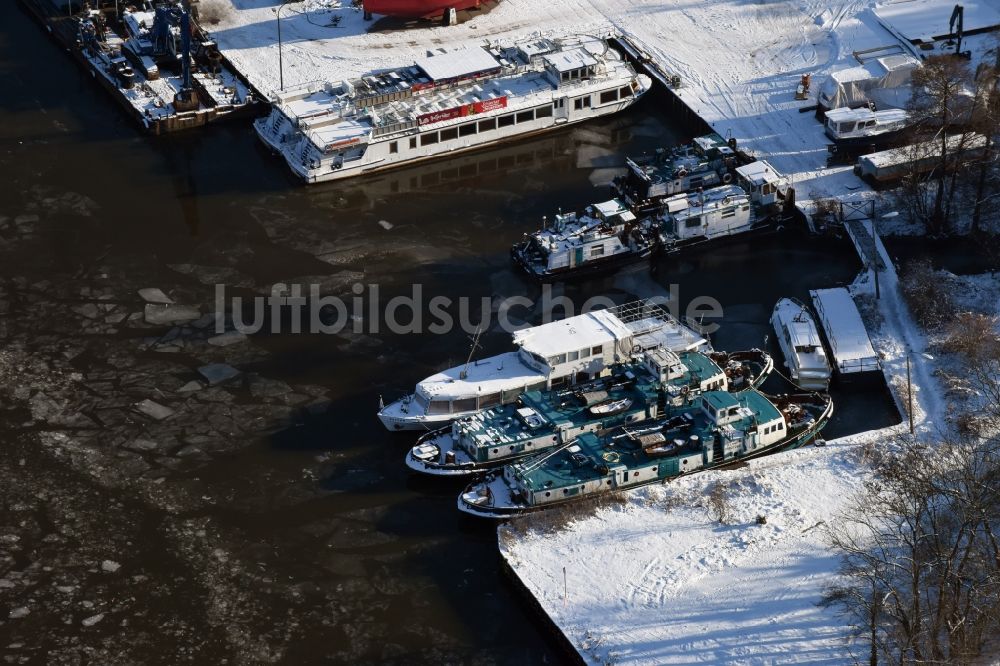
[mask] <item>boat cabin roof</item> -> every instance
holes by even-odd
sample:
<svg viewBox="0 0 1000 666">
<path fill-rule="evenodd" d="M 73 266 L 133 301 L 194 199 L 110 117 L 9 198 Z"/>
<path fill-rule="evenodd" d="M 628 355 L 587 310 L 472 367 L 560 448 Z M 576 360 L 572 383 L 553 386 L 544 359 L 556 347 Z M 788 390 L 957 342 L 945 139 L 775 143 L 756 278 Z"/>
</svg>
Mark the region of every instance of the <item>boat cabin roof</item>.
<svg viewBox="0 0 1000 666">
<path fill-rule="evenodd" d="M 736 169 L 737 174 L 756 188 L 765 184 L 780 184 L 782 181 L 782 175 L 776 170 L 765 160 L 757 160 L 757 161 L 741 166 Z"/>
<path fill-rule="evenodd" d="M 609 220 L 617 215 L 624 222 L 634 221 L 636 219 L 634 214 L 618 198 L 613 200 L 592 204 L 592 206 L 602 219 Z"/>
<path fill-rule="evenodd" d="M 557 44 L 550 39 L 542 37 L 530 41 L 517 43 L 516 49 L 525 61 L 529 61 L 536 56 L 553 52 L 559 48 Z"/>
<path fill-rule="evenodd" d="M 700 149 L 702 153 L 707 155 L 712 151 L 716 151 L 721 155 L 725 156 L 734 154 L 733 150 L 720 135 L 714 133 L 694 138 L 693 143 Z"/>
<path fill-rule="evenodd" d="M 698 215 L 703 212 L 730 205 L 748 202 L 748 196 L 742 188 L 733 184 L 711 188 L 700 192 L 692 192 L 675 195 L 665 201 L 666 210 L 678 217 L 685 217 L 689 215 Z"/>
<path fill-rule="evenodd" d="M 471 77 L 483 73 L 499 70 L 501 65 L 491 53 L 481 46 L 468 47 L 452 49 L 439 49 L 415 60 L 415 64 L 432 80 L 437 81 Z"/>
<path fill-rule="evenodd" d="M 338 149 L 345 149 L 352 145 L 359 144 L 370 135 L 372 128 L 371 124 L 364 119 L 345 118 L 336 123 L 323 125 L 309 131 L 309 138 L 318 146 L 323 147 L 324 151 L 332 151 Z"/>
<path fill-rule="evenodd" d="M 871 169 L 887 168 L 921 160 L 940 156 L 941 142 L 938 138 L 929 141 L 921 142 L 903 147 L 893 148 L 859 157 L 859 163 L 869 165 Z M 950 152 L 962 150 L 967 151 L 974 151 L 984 149 L 988 141 L 985 136 L 979 133 L 970 135 L 957 134 L 948 137 L 945 141 Z"/>
<path fill-rule="evenodd" d="M 828 121 L 835 123 L 854 121 L 859 121 L 875 120 L 881 123 L 902 122 L 906 120 L 908 115 L 904 109 L 890 108 L 874 111 L 867 107 L 855 108 L 841 107 L 843 108 L 832 109 L 826 112 L 826 117 Z"/>
<path fill-rule="evenodd" d="M 706 392 L 703 397 L 705 403 L 717 410 L 727 409 L 731 407 L 738 407 L 740 403 L 732 394 L 724 392 Z"/>
<path fill-rule="evenodd" d="M 547 66 L 560 73 L 577 70 L 586 67 L 591 67 L 596 65 L 597 61 L 589 51 L 582 47 L 565 50 L 546 54 L 543 58 Z"/>
<path fill-rule="evenodd" d="M 546 359 L 566 352 L 589 348 L 628 339 L 632 336 L 632 330 L 608 310 L 596 310 L 591 312 L 519 331 L 514 333 L 514 343 L 529 352 Z"/>
</svg>

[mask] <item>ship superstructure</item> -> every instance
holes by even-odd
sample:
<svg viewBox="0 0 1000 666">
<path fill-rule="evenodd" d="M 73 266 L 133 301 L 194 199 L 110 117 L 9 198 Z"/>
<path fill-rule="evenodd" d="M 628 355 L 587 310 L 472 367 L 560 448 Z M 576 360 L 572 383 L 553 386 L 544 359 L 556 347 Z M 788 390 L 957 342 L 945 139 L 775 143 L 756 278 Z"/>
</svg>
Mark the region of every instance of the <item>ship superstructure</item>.
<svg viewBox="0 0 1000 666">
<path fill-rule="evenodd" d="M 271 114 L 254 125 L 263 142 L 282 154 L 294 173 L 309 183 L 338 179 L 507 141 L 619 111 L 635 102 L 650 86 L 649 78 L 637 73 L 605 40 L 595 38 L 553 39 L 542 37 L 516 43 L 433 50 L 407 67 L 372 73 L 353 81 L 309 85 L 276 96 Z"/>
</svg>

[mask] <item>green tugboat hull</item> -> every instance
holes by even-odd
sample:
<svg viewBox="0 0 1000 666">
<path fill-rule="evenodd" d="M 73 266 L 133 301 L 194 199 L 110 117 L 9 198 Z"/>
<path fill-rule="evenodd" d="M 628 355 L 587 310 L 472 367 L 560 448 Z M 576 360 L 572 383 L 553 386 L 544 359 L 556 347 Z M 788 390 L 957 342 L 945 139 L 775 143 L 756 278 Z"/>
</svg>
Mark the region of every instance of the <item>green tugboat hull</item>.
<svg viewBox="0 0 1000 666">
<path fill-rule="evenodd" d="M 457 508 L 464 513 L 485 518 L 501 520 L 528 513 L 532 513 L 552 507 L 599 497 L 611 492 L 628 490 L 658 483 L 665 483 L 669 480 L 707 470 L 723 468 L 783 451 L 792 450 L 818 439 L 820 433 L 833 414 L 833 404 L 828 396 L 822 398 L 817 394 L 811 394 L 816 400 L 826 400 L 822 410 L 808 427 L 768 446 L 735 457 L 719 460 L 687 471 L 681 470 L 675 474 L 660 476 L 583 494 L 577 494 L 535 505 L 515 502 L 497 502 L 495 498 L 509 489 L 502 477 L 496 477 L 468 487 L 457 497 Z M 484 487 L 488 492 L 483 494 Z"/>
</svg>

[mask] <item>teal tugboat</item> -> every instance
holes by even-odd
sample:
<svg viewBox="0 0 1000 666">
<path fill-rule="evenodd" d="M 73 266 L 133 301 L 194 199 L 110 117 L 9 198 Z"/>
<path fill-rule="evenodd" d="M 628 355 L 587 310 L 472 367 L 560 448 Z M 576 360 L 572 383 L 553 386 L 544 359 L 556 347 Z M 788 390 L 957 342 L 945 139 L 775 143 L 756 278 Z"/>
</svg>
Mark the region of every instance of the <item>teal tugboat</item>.
<svg viewBox="0 0 1000 666">
<path fill-rule="evenodd" d="M 586 432 L 544 454 L 516 461 L 470 485 L 458 498 L 458 509 L 473 515 L 494 518 L 503 518 L 597 495 L 613 490 L 630 489 L 687 474 L 761 456 L 778 450 L 796 447 L 816 438 L 832 414 L 834 405 L 828 395 L 814 393 L 769 397 L 753 389 L 737 394 L 721 391 L 707 391 L 690 403 L 668 409 L 663 417 L 639 423 L 625 425 L 605 434 Z"/>
<path fill-rule="evenodd" d="M 731 353 L 672 352 L 661 347 L 643 352 L 636 361 L 614 367 L 608 375 L 570 389 L 526 392 L 515 403 L 499 406 L 457 421 L 450 426 L 423 435 L 407 455 L 406 464 L 415 471 L 437 476 L 458 476 L 483 472 L 522 457 L 538 454 L 564 444 L 584 433 L 602 434 L 621 426 L 656 418 L 669 410 L 683 407 L 704 391 L 742 391 L 762 384 L 773 369 L 773 361 L 766 352 L 755 350 Z"/>
</svg>

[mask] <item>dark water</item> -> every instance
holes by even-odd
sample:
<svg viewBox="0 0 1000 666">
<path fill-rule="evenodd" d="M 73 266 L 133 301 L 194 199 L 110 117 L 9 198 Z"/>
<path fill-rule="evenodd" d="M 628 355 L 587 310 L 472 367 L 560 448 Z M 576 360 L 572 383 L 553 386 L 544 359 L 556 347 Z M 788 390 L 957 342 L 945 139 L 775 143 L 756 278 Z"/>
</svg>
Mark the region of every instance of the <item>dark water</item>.
<svg viewBox="0 0 1000 666">
<path fill-rule="evenodd" d="M 154 139 L 141 136 L 115 104 L 10 1 L 0 6 L 0 109 L 0 178 L 5 206 L 15 208 L 27 200 L 78 192 L 94 201 L 87 216 L 67 212 L 60 233 L 20 269 L 34 278 L 103 260 L 135 264 L 136 288 L 177 281 L 176 264 L 224 267 L 231 292 L 250 296 L 274 283 L 324 283 L 326 292 L 348 294 L 351 284 L 379 285 L 381 302 L 421 284 L 425 295 L 473 298 L 472 317 L 481 316 L 480 298 L 539 297 L 539 291 L 511 270 L 507 252 L 512 241 L 536 227 L 542 215 L 605 197 L 610 167 L 621 163 L 624 155 L 683 140 L 651 98 L 623 115 L 531 142 L 378 176 L 309 188 L 296 186 L 282 163 L 258 146 L 248 123 L 235 123 L 195 134 Z M 553 644 L 502 579 L 493 528 L 462 518 L 453 506 L 459 486 L 413 478 L 401 463 L 412 437 L 386 433 L 374 418 L 379 397 L 394 398 L 431 371 L 463 361 L 469 346 L 467 333 L 396 335 L 383 331 L 356 335 L 261 333 L 252 340 L 270 355 L 244 368 L 294 384 L 316 384 L 328 389 L 334 408 L 288 431 L 247 443 L 244 449 L 199 469 L 196 480 L 226 500 L 210 517 L 279 552 L 290 580 L 337 595 L 326 622 L 310 622 L 286 651 L 287 664 L 326 658 L 342 664 L 394 660 L 403 663 L 530 663 L 559 661 Z M 675 284 L 682 310 L 698 296 L 717 298 L 725 313 L 713 341 L 720 350 L 763 345 L 772 304 L 781 296 L 807 297 L 808 289 L 846 284 L 860 268 L 847 243 L 788 234 L 718 248 L 663 262 L 655 275 L 643 269 L 557 291 L 577 304 L 602 293 L 621 301 L 664 293 Z M 885 425 L 898 419 L 886 394 L 877 387 L 835 393 L 837 413 L 826 434 L 831 437 Z M 507 350 L 510 337 L 494 326 L 482 337 L 482 355 Z M 523 320 L 538 321 L 540 310 L 524 307 L 512 313 Z"/>
</svg>

